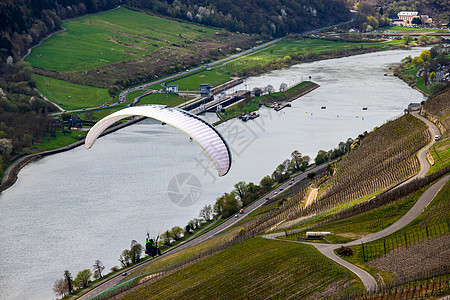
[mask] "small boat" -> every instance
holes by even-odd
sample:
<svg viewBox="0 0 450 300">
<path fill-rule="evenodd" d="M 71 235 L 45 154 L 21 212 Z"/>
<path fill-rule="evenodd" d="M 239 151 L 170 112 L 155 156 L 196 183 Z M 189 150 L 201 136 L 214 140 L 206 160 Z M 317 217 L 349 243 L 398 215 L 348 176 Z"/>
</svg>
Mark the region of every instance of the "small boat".
<svg viewBox="0 0 450 300">
<path fill-rule="evenodd" d="M 363 107 L 363 110 L 367 110 L 368 108 L 367 107 Z"/>
<path fill-rule="evenodd" d="M 326 109 L 326 106 L 322 106 L 321 109 Z"/>
</svg>

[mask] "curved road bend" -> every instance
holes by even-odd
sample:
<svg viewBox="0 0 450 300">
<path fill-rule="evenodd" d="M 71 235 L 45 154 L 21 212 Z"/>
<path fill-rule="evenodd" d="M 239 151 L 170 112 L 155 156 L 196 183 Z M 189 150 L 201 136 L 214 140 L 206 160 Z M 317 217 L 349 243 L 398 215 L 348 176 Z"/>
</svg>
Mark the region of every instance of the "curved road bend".
<svg viewBox="0 0 450 300">
<path fill-rule="evenodd" d="M 238 214 L 238 217 L 232 217 L 213 229 L 194 239 L 186 241 L 170 251 L 164 252 L 162 256 L 156 257 L 137 266 L 132 267 L 122 271 L 130 273 L 128 272 L 136 271 L 145 266 L 160 258 L 200 243 L 209 239 L 219 233 L 234 225 L 241 220 L 241 219 L 261 206 L 267 201 L 267 196 L 269 199 L 278 195 L 278 192 L 282 187 L 283 191 L 288 189 L 294 185 L 289 185 L 290 181 L 289 181 L 282 184 L 267 194 L 251 204 L 251 205 L 245 208 L 245 212 L 242 214 Z M 123 278 L 119 273 L 106 281 L 98 284 L 91 289 L 86 291 L 79 295 L 76 295 L 77 299 L 85 300 L 98 294 L 121 283 Z M 294 177 L 294 183 L 302 180 L 307 177 L 307 173 L 312 172 L 318 173 L 322 171 L 326 168 L 326 164 L 323 164 L 308 170 Z"/>
<path fill-rule="evenodd" d="M 450 178 L 450 175 L 447 175 L 429 188 L 427 190 L 418 200 L 409 211 L 392 225 L 378 232 L 370 234 L 357 240 L 345 244 L 342 246 L 353 246 L 377 240 L 387 236 L 403 228 L 419 216 L 440 190 Z M 342 245 L 338 244 L 326 244 L 306 243 L 314 246 L 322 254 L 345 267 L 359 277 L 363 283 L 367 292 L 379 290 L 376 280 L 369 273 L 362 269 L 351 264 L 337 256 L 334 251 Z M 429 170 L 430 166 L 426 158 L 426 154 L 431 146 L 435 143 L 434 136 L 439 134 L 439 130 L 432 122 L 421 116 L 416 111 L 411 114 L 422 121 L 428 126 L 433 138 L 431 142 L 417 153 L 421 168 L 418 174 L 417 174 L 400 185 L 402 185 L 415 179 L 420 177 L 424 177 Z M 274 239 L 279 236 L 284 235 L 284 233 L 277 233 L 263 236 L 270 239 Z"/>
</svg>

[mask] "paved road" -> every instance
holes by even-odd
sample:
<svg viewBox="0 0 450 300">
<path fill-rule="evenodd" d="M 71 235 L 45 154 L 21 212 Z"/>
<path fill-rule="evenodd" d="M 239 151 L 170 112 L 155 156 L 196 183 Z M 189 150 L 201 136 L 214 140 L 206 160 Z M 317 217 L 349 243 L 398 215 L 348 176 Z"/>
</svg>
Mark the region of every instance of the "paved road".
<svg viewBox="0 0 450 300">
<path fill-rule="evenodd" d="M 419 216 L 427 206 L 431 202 L 442 187 L 449 179 L 450 175 L 447 175 L 432 186 L 425 192 L 408 212 L 392 225 L 380 231 L 363 237 L 357 240 L 344 244 L 344 246 L 353 246 L 377 240 L 387 236 L 403 228 Z M 342 245 L 336 244 L 326 244 L 306 243 L 312 245 L 320 252 L 327 257 L 347 268 L 360 278 L 368 292 L 378 290 L 378 286 L 376 280 L 366 271 L 347 262 L 336 255 L 334 251 Z M 439 130 L 433 123 L 419 115 L 416 111 L 412 115 L 424 122 L 428 126 L 433 138 L 431 142 L 417 153 L 417 156 L 420 162 L 421 168 L 418 174 L 401 184 L 402 185 L 410 181 L 420 177 L 424 177 L 430 169 L 430 166 L 426 158 L 426 154 L 431 146 L 435 143 L 434 136 L 439 134 Z M 278 236 L 284 235 L 284 233 L 277 233 L 275 234 L 267 235 L 263 237 L 274 239 Z"/>
<path fill-rule="evenodd" d="M 321 172 L 326 168 L 326 164 L 323 164 L 308 170 L 294 177 L 293 180 L 286 182 L 251 204 L 250 206 L 246 207 L 243 214 L 238 214 L 238 217 L 232 217 L 218 226 L 204 234 L 194 239 L 190 239 L 167 252 L 164 252 L 162 256 L 146 261 L 135 267 L 125 270 L 128 273 L 135 271 L 147 265 L 160 258 L 198 244 L 209 239 L 219 233 L 234 225 L 247 215 L 261 206 L 268 200 L 276 196 L 281 192 L 280 189 L 284 191 L 287 190 L 296 183 L 306 178 L 308 172 L 314 172 L 316 173 Z M 123 278 L 119 273 L 109 280 L 98 285 L 87 291 L 83 294 L 79 295 L 77 299 L 81 299 L 85 300 L 119 284 Z"/>
</svg>

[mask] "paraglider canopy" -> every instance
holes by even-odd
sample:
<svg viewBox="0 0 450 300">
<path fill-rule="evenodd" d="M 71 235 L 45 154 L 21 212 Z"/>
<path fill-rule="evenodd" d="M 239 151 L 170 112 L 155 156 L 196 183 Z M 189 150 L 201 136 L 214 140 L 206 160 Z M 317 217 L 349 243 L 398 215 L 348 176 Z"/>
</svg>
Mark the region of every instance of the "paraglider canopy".
<svg viewBox="0 0 450 300">
<path fill-rule="evenodd" d="M 111 114 L 97 122 L 90 130 L 86 138 L 85 143 L 86 149 L 90 149 L 93 145 L 98 137 L 110 126 L 120 120 L 132 116 L 143 116 L 155 119 L 172 126 L 185 133 L 191 138 L 202 148 L 212 161 L 218 172 L 219 176 L 223 176 L 227 174 L 231 166 L 231 152 L 225 140 L 217 130 L 212 125 L 195 115 L 184 110 L 162 105 L 145 105 L 126 108 Z"/>
</svg>

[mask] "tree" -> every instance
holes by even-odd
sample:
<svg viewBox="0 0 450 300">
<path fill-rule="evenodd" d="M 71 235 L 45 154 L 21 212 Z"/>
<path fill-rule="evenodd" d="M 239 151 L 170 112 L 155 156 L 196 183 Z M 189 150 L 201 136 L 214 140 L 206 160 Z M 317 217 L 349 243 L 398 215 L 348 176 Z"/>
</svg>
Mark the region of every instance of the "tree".
<svg viewBox="0 0 450 300">
<path fill-rule="evenodd" d="M 303 162 L 302 155 L 298 150 L 296 150 L 291 153 L 291 165 L 294 171 L 296 171 L 300 170 L 300 168 Z"/>
<path fill-rule="evenodd" d="M 230 216 L 239 211 L 240 207 L 241 207 L 240 203 L 233 195 L 229 194 L 224 194 L 216 200 L 216 202 L 214 206 L 214 210 L 217 214 L 222 216 L 222 217 L 226 218 Z"/>
<path fill-rule="evenodd" d="M 313 160 L 315 160 L 315 164 L 318 165 L 319 165 L 327 161 L 328 160 L 327 156 L 327 152 L 324 150 L 319 150 L 319 151 L 315 159 Z"/>
<path fill-rule="evenodd" d="M 327 172 L 330 174 L 328 175 L 333 175 L 334 171 L 334 167 L 333 164 L 329 163 L 327 166 Z"/>
<path fill-rule="evenodd" d="M 170 246 L 171 242 L 171 235 L 169 231 L 168 230 L 160 235 L 160 239 L 163 245 L 166 246 Z"/>
<path fill-rule="evenodd" d="M 94 276 L 96 278 L 102 278 L 102 272 L 105 268 L 103 264 L 100 260 L 96 260 L 93 266 Z"/>
<path fill-rule="evenodd" d="M 411 24 L 417 25 L 421 25 L 422 23 L 421 19 L 418 17 L 414 18 L 413 18 L 411 22 Z"/>
<path fill-rule="evenodd" d="M 172 236 L 175 241 L 177 241 L 181 239 L 184 231 L 181 227 L 177 226 L 176 226 L 172 228 L 170 232 L 172 233 Z"/>
<path fill-rule="evenodd" d="M 108 89 L 108 94 L 109 92 L 110 97 L 112 97 L 116 96 L 119 92 L 120 91 L 119 87 L 115 86 L 112 86 L 112 87 Z"/>
<path fill-rule="evenodd" d="M 419 42 L 423 43 L 427 43 L 429 39 L 427 35 L 426 34 L 422 34 L 418 39 Z"/>
<path fill-rule="evenodd" d="M 64 276 L 67 287 L 69 294 L 73 292 L 73 278 L 71 274 L 68 270 L 65 270 L 64 272 Z"/>
<path fill-rule="evenodd" d="M 431 58 L 431 55 L 429 50 L 423 50 L 420 55 L 419 58 L 421 58 L 424 62 L 428 62 Z"/>
<path fill-rule="evenodd" d="M 58 296 L 65 297 L 68 293 L 69 292 L 68 289 L 65 279 L 58 279 L 60 280 L 56 280 L 53 286 L 53 290 L 57 297 Z"/>
<path fill-rule="evenodd" d="M 310 172 L 307 174 L 307 178 L 310 180 L 312 180 L 315 176 L 316 175 L 315 172 Z"/>
<path fill-rule="evenodd" d="M 437 76 L 435 72 L 431 72 L 429 76 L 431 82 L 434 82 L 436 80 L 436 76 Z"/>
<path fill-rule="evenodd" d="M 240 201 L 243 201 L 244 198 L 246 193 L 247 189 L 245 181 L 240 181 L 234 185 L 234 189 L 233 192 L 238 196 Z"/>
<path fill-rule="evenodd" d="M 255 94 L 253 95 L 257 97 L 261 96 L 262 92 L 260 88 L 256 87 L 254 89 L 253 87 L 252 93 Z"/>
<path fill-rule="evenodd" d="M 280 86 L 279 91 L 282 92 L 286 90 L 288 86 L 287 85 L 286 83 L 281 83 Z"/>
<path fill-rule="evenodd" d="M 203 220 L 207 221 L 207 222 L 211 220 L 211 216 L 213 212 L 212 206 L 209 204 L 207 204 L 200 210 L 199 217 L 205 219 Z"/>
<path fill-rule="evenodd" d="M 268 175 L 266 175 L 266 176 L 262 178 L 260 182 L 260 186 L 264 192 L 266 192 L 270 191 L 274 183 L 273 179 Z"/>
<path fill-rule="evenodd" d="M 140 260 L 142 253 L 144 249 L 142 245 L 137 242 L 136 240 L 132 240 L 130 249 L 129 253 L 130 257 L 132 263 L 136 263 Z"/>
<path fill-rule="evenodd" d="M 413 39 L 411 35 L 410 34 L 407 34 L 403 35 L 403 36 L 402 40 L 405 45 L 409 45 L 409 44 Z"/>
<path fill-rule="evenodd" d="M 121 263 L 122 267 L 126 267 L 130 265 L 130 259 L 131 259 L 129 250 L 128 249 L 124 249 L 119 259 L 120 263 Z"/>
<path fill-rule="evenodd" d="M 266 90 L 268 94 L 274 93 L 275 91 L 274 87 L 273 86 L 269 84 L 269 85 L 266 86 L 265 90 Z"/>
<path fill-rule="evenodd" d="M 80 287 L 84 288 L 87 287 L 90 281 L 91 281 L 92 273 L 90 269 L 86 269 L 84 270 L 79 272 L 74 280 L 74 283 L 77 287 L 82 288 Z"/>
</svg>

